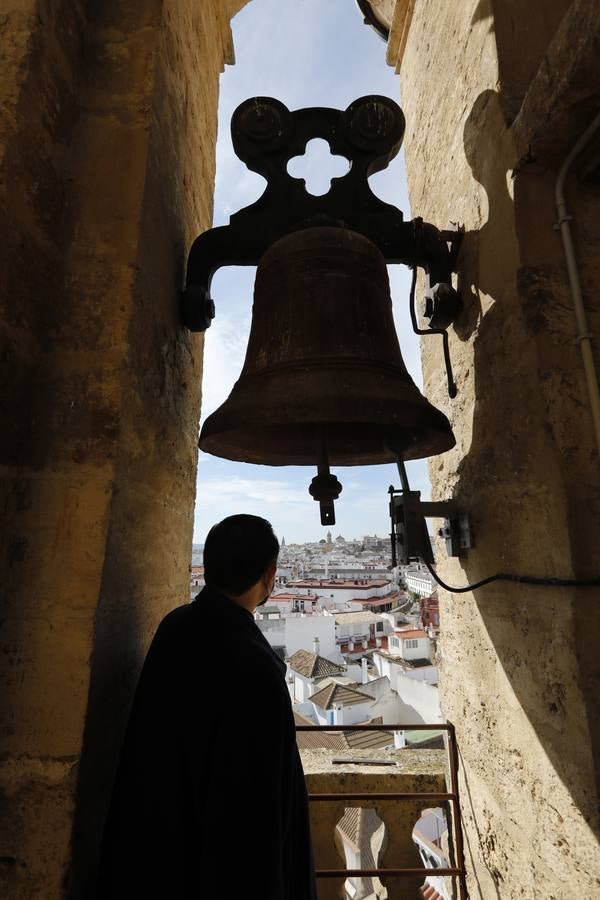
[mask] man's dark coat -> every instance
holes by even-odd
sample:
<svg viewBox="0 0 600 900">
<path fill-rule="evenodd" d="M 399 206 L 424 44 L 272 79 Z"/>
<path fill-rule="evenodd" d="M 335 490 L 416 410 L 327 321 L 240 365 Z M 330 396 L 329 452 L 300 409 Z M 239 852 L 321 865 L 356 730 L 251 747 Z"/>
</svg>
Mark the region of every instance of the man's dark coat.
<svg viewBox="0 0 600 900">
<path fill-rule="evenodd" d="M 132 708 L 104 836 L 101 865 L 99 897 L 103 900 L 162 898 L 166 900 L 236 900 L 248 897 L 264 900 L 315 900 L 315 892 L 305 783 L 295 737 L 294 721 L 285 676 L 285 665 L 273 651 L 248 611 L 207 587 L 190 604 L 174 610 L 161 622 L 146 658 Z"/>
</svg>

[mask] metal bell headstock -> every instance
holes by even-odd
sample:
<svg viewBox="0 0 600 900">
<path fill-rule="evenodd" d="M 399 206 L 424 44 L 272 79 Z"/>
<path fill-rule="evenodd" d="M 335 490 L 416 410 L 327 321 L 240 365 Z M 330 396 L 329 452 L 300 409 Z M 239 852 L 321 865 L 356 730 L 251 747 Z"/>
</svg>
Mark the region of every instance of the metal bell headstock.
<svg viewBox="0 0 600 900">
<path fill-rule="evenodd" d="M 291 111 L 280 101 L 267 97 L 250 98 L 236 109 L 230 126 L 235 153 L 252 170 L 266 178 L 268 186 L 256 202 L 231 216 L 229 225 L 210 229 L 196 239 L 189 253 L 185 288 L 181 297 L 181 316 L 183 324 L 192 331 L 205 331 L 210 325 L 216 310 L 209 291 L 213 274 L 222 266 L 256 265 L 270 245 L 291 232 L 311 226 L 328 225 L 348 228 L 369 238 L 380 250 L 387 264 L 398 263 L 425 269 L 431 293 L 435 285 L 444 285 L 448 324 L 458 312 L 457 296 L 450 284 L 456 247 L 461 232 L 443 232 L 419 219 L 406 223 L 401 210 L 376 198 L 370 188 L 367 177 L 387 167 L 400 149 L 405 129 L 405 119 L 400 107 L 388 97 L 371 95 L 356 100 L 345 110 L 317 107 Z M 351 164 L 346 175 L 334 179 L 326 196 L 315 197 L 306 191 L 303 180 L 294 178 L 286 171 L 289 160 L 304 153 L 307 143 L 316 137 L 327 141 L 333 154 L 345 156 Z"/>
</svg>

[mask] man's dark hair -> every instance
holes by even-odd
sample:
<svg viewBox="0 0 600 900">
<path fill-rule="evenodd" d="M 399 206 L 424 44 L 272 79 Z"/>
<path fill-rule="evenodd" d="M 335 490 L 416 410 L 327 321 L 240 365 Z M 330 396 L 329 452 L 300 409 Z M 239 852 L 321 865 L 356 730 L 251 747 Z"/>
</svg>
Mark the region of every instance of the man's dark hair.
<svg viewBox="0 0 600 900">
<path fill-rule="evenodd" d="M 206 585 L 236 595 L 241 594 L 257 583 L 269 565 L 275 564 L 279 553 L 279 543 L 270 523 L 265 519 L 252 515 L 241 514 L 227 517 L 212 527 L 207 535 L 204 547 L 204 573 Z"/>
</svg>

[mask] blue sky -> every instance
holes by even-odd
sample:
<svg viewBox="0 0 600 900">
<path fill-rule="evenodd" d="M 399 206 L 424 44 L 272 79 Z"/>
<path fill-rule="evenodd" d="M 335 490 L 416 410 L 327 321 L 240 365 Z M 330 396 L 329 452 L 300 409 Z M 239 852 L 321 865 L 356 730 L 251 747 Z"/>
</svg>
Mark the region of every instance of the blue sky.
<svg viewBox="0 0 600 900">
<path fill-rule="evenodd" d="M 256 95 L 275 96 L 292 109 L 309 106 L 329 106 L 343 109 L 356 98 L 376 92 L 400 100 L 400 80 L 385 62 L 385 44 L 364 23 L 353 0 L 252 0 L 233 20 L 236 65 L 226 68 L 221 78 L 214 225 L 228 224 L 230 214 L 253 202 L 262 192 L 265 181 L 247 168 L 233 153 L 229 130 L 232 113 L 243 100 Z M 308 484 L 317 471 L 309 467 L 270 467 L 230 462 L 200 452 L 198 470 L 194 541 L 201 542 L 210 526 L 223 517 L 240 511 L 268 517 L 280 539 L 284 535 L 287 542 L 317 540 L 328 530 L 320 525 L 318 505 L 308 494 Z M 206 335 L 201 423 L 228 395 L 242 368 L 249 331 L 255 270 L 251 268 L 225 268 L 216 273 L 212 287 L 217 315 Z M 331 531 L 349 538 L 388 533 L 387 488 L 391 482 L 398 486 L 397 468 L 391 466 L 341 467 L 333 470 L 344 486 L 336 507 L 336 524 Z M 411 329 L 408 311 L 409 271 L 395 265 L 389 268 L 395 320 L 404 359 L 417 385 L 422 385 L 419 345 Z M 400 207 L 410 218 L 402 153 L 384 171 L 371 178 L 371 188 L 383 199 Z M 294 176 L 303 175 L 313 193 L 322 193 L 328 186 L 322 170 L 331 158 L 327 145 L 320 141 L 320 147 L 309 146 L 306 160 L 297 160 Z M 412 486 L 429 496 L 429 486 L 425 460 L 407 464 Z M 341 174 L 330 166 L 329 177 Z"/>
</svg>

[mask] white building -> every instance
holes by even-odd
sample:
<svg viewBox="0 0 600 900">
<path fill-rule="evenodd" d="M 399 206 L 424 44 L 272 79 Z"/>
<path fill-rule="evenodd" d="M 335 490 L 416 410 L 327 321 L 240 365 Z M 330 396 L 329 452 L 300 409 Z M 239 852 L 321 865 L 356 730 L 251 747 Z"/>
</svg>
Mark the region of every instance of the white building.
<svg viewBox="0 0 600 900">
<path fill-rule="evenodd" d="M 426 876 L 426 890 L 422 890 L 423 896 L 427 896 L 429 900 L 451 900 L 452 890 L 450 883 L 451 879 L 435 875 L 435 869 L 451 867 L 448 848 L 448 828 L 443 808 L 430 808 L 423 811 L 412 832 L 412 837 L 425 867 L 432 870 L 432 874 Z"/>
<path fill-rule="evenodd" d="M 401 595 L 396 585 L 388 579 L 380 579 L 370 578 L 364 579 L 355 578 L 347 580 L 319 579 L 301 579 L 288 582 L 287 589 L 299 594 L 316 594 L 321 605 L 325 607 L 335 606 L 341 609 L 362 608 L 372 609 L 380 612 L 390 609 L 397 605 Z"/>
<path fill-rule="evenodd" d="M 278 565 L 276 572 L 276 584 L 280 585 L 284 585 L 292 578 L 293 572 L 293 565 Z"/>
<path fill-rule="evenodd" d="M 309 698 L 314 708 L 314 712 L 317 723 L 321 725 L 351 725 L 364 722 L 370 718 L 369 710 L 373 703 L 373 698 L 357 688 L 342 684 L 332 679 L 324 687 L 320 686 Z"/>
<path fill-rule="evenodd" d="M 311 647 L 336 664 L 343 667 L 344 661 L 338 649 L 335 633 L 335 620 L 330 616 L 320 615 L 300 616 L 283 616 L 278 607 L 269 604 L 256 610 L 256 623 L 270 644 L 274 649 L 283 648 L 282 656 L 286 658 L 291 657 L 304 648 Z"/>
<path fill-rule="evenodd" d="M 418 624 L 417 622 L 413 623 L 410 616 L 410 611 L 412 604 L 411 598 L 402 598 L 398 605 L 387 611 L 381 613 L 382 617 L 386 619 L 394 630 L 408 624 Z"/>
<path fill-rule="evenodd" d="M 393 634 L 388 637 L 388 645 L 390 653 L 408 661 L 420 659 L 425 660 L 431 660 L 431 640 L 425 631 L 421 629 L 415 629 L 408 626 L 396 630 Z"/>
<path fill-rule="evenodd" d="M 397 697 L 400 704 L 398 721 L 413 724 L 439 723 L 443 721 L 439 700 L 437 667 L 425 659 L 415 659 L 411 661 L 384 651 L 373 651 L 373 667 L 379 676 L 389 678 L 391 693 Z M 384 721 L 391 722 L 390 718 L 386 716 L 380 701 L 376 709 L 377 715 L 384 715 Z"/>
<path fill-rule="evenodd" d="M 386 564 L 379 564 L 360 562 L 328 562 L 323 565 L 315 562 L 305 570 L 304 576 L 311 579 L 352 580 L 366 581 L 374 578 L 388 580 L 393 580 L 392 572 Z"/>
<path fill-rule="evenodd" d="M 340 613 L 332 613 L 335 622 L 336 642 L 338 646 L 342 648 L 343 652 L 364 649 L 378 641 L 381 647 L 381 639 L 392 633 L 392 627 L 389 622 L 384 616 L 367 610 L 357 610 L 356 612 Z"/>
<path fill-rule="evenodd" d="M 192 564 L 190 568 L 190 598 L 192 599 L 205 587 L 204 566 L 199 564 Z"/>
<path fill-rule="evenodd" d="M 319 604 L 317 595 L 309 592 L 301 593 L 297 591 L 289 592 L 279 592 L 271 594 L 268 602 L 270 606 L 275 605 L 279 607 L 282 614 L 287 615 L 294 613 L 299 614 L 311 614 L 315 612 Z"/>
<path fill-rule="evenodd" d="M 405 569 L 402 576 L 409 591 L 411 591 L 423 597 L 429 597 L 433 592 L 437 586 L 433 578 L 428 571 L 414 568 Z"/>
</svg>

